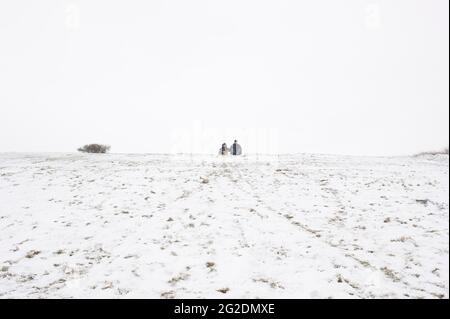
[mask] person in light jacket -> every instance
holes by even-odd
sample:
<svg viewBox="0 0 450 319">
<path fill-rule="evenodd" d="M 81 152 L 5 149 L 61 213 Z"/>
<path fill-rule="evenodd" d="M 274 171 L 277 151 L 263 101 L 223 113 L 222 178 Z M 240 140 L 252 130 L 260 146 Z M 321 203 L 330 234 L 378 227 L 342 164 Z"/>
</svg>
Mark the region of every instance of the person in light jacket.
<svg viewBox="0 0 450 319">
<path fill-rule="evenodd" d="M 240 155 L 242 154 L 242 150 L 241 146 L 237 143 L 237 140 L 234 140 L 234 142 L 230 148 L 230 151 L 231 155 Z"/>
</svg>

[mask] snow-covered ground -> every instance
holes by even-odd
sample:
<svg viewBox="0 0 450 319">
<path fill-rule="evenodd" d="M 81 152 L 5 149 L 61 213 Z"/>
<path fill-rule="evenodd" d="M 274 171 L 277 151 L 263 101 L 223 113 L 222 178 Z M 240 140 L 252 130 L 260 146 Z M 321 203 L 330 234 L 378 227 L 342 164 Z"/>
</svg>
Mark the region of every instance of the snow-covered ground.
<svg viewBox="0 0 450 319">
<path fill-rule="evenodd" d="M 395 158 L 316 155 L 252 156 L 222 158 L 217 156 L 96 154 L 0 154 L 0 298 L 97 298 L 362 298 L 449 298 L 449 156 L 399 157 Z"/>
</svg>

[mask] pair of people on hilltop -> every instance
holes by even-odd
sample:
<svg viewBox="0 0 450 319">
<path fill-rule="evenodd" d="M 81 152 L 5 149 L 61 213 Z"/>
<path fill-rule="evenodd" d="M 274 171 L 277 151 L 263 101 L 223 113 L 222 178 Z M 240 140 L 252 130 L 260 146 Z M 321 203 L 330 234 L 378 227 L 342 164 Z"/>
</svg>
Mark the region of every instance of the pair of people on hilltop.
<svg viewBox="0 0 450 319">
<path fill-rule="evenodd" d="M 234 140 L 234 143 L 228 148 L 226 143 L 223 143 L 221 148 L 219 151 L 219 155 L 229 155 L 227 154 L 236 155 L 240 155 L 242 154 L 242 150 L 241 146 L 237 143 L 237 140 Z"/>
</svg>

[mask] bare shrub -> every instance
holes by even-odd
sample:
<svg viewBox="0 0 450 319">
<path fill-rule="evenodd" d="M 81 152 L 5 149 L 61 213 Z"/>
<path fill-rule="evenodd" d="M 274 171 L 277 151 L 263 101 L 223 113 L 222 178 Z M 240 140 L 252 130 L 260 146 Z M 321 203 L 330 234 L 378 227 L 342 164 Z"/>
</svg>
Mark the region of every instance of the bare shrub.
<svg viewBox="0 0 450 319">
<path fill-rule="evenodd" d="M 110 150 L 110 146 L 109 145 L 95 144 L 87 144 L 82 147 L 78 148 L 78 151 L 88 153 L 105 153 L 109 151 Z"/>
<path fill-rule="evenodd" d="M 433 151 L 421 152 L 417 154 L 413 155 L 415 156 L 419 156 L 433 155 L 449 155 L 449 149 L 448 147 L 438 151 Z"/>
</svg>

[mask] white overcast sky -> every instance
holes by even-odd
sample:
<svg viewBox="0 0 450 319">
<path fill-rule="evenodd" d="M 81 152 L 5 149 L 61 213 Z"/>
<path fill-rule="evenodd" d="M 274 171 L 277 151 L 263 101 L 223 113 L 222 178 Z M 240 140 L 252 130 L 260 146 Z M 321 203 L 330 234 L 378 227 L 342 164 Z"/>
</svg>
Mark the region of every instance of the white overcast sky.
<svg viewBox="0 0 450 319">
<path fill-rule="evenodd" d="M 170 1 L 106 0 L 1 0 L 0 5 L 0 152 L 19 151 L 73 151 L 83 144 L 94 142 L 110 144 L 113 152 L 217 152 L 222 142 L 231 143 L 234 138 L 239 139 L 245 151 L 293 153 L 308 152 L 372 155 L 395 155 L 448 147 L 449 136 L 449 0 L 271 0 L 174 0 Z"/>
</svg>

